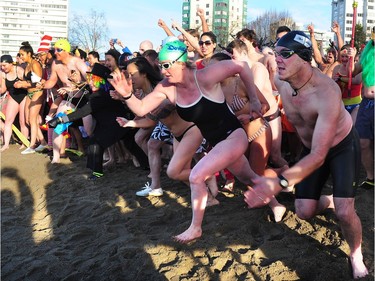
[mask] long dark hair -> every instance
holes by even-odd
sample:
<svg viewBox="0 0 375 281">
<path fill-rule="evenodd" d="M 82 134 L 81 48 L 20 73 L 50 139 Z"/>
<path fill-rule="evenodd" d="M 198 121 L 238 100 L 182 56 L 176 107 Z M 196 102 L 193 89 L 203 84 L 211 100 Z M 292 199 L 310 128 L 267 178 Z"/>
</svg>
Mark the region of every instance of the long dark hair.
<svg viewBox="0 0 375 281">
<path fill-rule="evenodd" d="M 161 72 L 157 72 L 145 57 L 139 56 L 127 61 L 127 65 L 134 63 L 137 67 L 140 74 L 145 74 L 147 78 L 150 82 L 153 88 L 163 79 L 160 73 Z"/>
</svg>

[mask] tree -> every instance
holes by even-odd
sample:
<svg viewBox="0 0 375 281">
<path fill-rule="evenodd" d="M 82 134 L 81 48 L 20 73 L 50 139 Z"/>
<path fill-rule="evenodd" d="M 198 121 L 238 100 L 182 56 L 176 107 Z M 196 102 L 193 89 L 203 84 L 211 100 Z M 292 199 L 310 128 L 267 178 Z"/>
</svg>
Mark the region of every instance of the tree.
<svg viewBox="0 0 375 281">
<path fill-rule="evenodd" d="M 354 45 L 359 52 L 360 48 L 360 47 L 366 43 L 366 34 L 363 29 L 363 26 L 360 24 L 356 24 L 355 28 Z"/>
<path fill-rule="evenodd" d="M 271 10 L 264 13 L 263 15 L 259 16 L 254 20 L 248 23 L 247 28 L 254 30 L 257 35 L 258 39 L 263 45 L 269 42 L 275 41 L 276 33 L 277 28 L 284 25 L 289 27 L 291 30 L 295 29 L 295 22 L 291 17 L 288 11 L 280 12 L 276 12 L 275 10 Z"/>
<path fill-rule="evenodd" d="M 97 51 L 106 46 L 109 39 L 107 35 L 109 30 L 107 24 L 106 18 L 104 13 L 91 10 L 90 11 L 89 15 L 81 15 L 73 14 L 72 18 L 69 23 L 69 34 L 68 38 L 72 46 L 77 46 L 82 49 L 86 51 Z"/>
</svg>

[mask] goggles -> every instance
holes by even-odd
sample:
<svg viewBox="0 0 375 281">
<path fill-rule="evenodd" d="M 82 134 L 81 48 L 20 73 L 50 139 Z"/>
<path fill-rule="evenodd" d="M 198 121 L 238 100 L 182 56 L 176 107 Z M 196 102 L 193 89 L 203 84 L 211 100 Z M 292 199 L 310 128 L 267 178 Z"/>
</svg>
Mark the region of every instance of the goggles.
<svg viewBox="0 0 375 281">
<path fill-rule="evenodd" d="M 276 56 L 280 56 L 284 59 L 288 59 L 289 58 L 294 54 L 296 53 L 295 51 L 291 50 L 281 50 L 280 52 L 276 51 L 275 52 Z"/>
<path fill-rule="evenodd" d="M 170 62 L 160 63 L 159 64 L 160 67 L 165 70 L 170 69 L 175 62 L 177 61 L 186 53 L 187 49 L 185 49 L 185 51 L 176 59 Z"/>
</svg>

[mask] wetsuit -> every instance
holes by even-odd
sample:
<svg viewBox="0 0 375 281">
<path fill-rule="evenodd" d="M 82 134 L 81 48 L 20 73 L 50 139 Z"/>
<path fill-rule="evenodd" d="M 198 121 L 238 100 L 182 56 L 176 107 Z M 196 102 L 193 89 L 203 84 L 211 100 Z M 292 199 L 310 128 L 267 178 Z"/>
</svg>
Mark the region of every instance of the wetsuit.
<svg viewBox="0 0 375 281">
<path fill-rule="evenodd" d="M 196 102 L 187 106 L 176 103 L 177 111 L 181 118 L 187 121 L 195 123 L 201 131 L 204 138 L 209 142 L 211 146 L 214 146 L 221 141 L 225 139 L 234 131 L 239 128 L 243 129 L 241 124 L 237 118 L 229 108 L 225 100 L 222 103 L 214 101 L 203 95 L 196 78 L 196 71 L 194 73 L 195 82 L 200 92 L 200 96 Z"/>
<path fill-rule="evenodd" d="M 15 88 L 14 86 L 15 82 L 20 81 L 22 81 L 17 76 L 15 80 L 11 80 L 7 79 L 7 77 L 5 74 L 5 84 L 10 96 L 19 104 L 21 103 L 27 94 L 27 90 L 23 88 Z M 17 72 L 17 65 L 16 67 L 16 74 Z"/>
</svg>

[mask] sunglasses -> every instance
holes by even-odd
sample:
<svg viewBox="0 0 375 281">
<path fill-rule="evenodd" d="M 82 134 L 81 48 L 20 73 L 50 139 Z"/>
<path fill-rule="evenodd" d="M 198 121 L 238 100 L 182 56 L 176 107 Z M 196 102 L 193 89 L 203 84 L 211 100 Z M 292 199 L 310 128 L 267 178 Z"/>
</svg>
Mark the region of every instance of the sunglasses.
<svg viewBox="0 0 375 281">
<path fill-rule="evenodd" d="M 199 46 L 203 46 L 204 45 L 209 46 L 213 43 L 209 40 L 205 40 L 207 41 L 199 41 L 198 44 L 199 42 Z"/>
<path fill-rule="evenodd" d="M 275 52 L 276 56 L 280 56 L 284 59 L 288 59 L 289 58 L 294 54 L 296 53 L 295 51 L 291 50 L 281 50 L 280 52 L 276 51 Z"/>
<path fill-rule="evenodd" d="M 159 64 L 160 67 L 165 70 L 170 69 L 174 63 L 180 59 L 187 51 L 187 49 L 185 49 L 185 51 L 176 59 L 170 62 L 163 63 Z"/>
<path fill-rule="evenodd" d="M 63 49 L 59 48 L 55 48 L 55 52 L 61 53 L 59 52 L 65 51 Z"/>
</svg>

